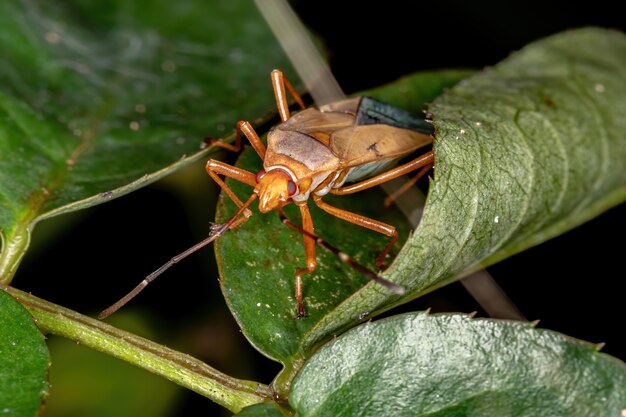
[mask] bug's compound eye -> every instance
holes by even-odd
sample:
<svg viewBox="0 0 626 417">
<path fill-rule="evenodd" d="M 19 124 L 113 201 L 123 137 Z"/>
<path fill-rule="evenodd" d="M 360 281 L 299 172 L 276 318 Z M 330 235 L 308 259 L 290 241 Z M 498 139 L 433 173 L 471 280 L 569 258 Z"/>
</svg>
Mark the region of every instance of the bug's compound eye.
<svg viewBox="0 0 626 417">
<path fill-rule="evenodd" d="M 294 182 L 290 180 L 287 184 L 287 188 L 288 194 L 289 196 L 293 196 L 296 192 L 297 191 L 297 187 L 295 183 Z"/>
<path fill-rule="evenodd" d="M 256 177 L 256 182 L 258 183 L 261 179 L 266 173 L 266 171 L 265 170 L 261 170 L 257 172 Z"/>
</svg>

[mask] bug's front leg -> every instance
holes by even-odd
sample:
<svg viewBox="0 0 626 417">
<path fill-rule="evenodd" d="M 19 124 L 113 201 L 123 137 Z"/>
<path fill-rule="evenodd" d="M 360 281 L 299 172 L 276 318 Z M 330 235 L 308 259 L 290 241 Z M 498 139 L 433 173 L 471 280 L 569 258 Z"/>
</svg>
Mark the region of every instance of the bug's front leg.
<svg viewBox="0 0 626 417">
<path fill-rule="evenodd" d="M 224 163 L 220 161 L 211 159 L 206 163 L 206 170 L 209 175 L 224 191 L 239 208 L 243 207 L 244 204 L 231 189 L 218 175 L 223 175 L 254 187 L 256 186 L 256 175 L 246 170 Z M 247 220 L 253 213 L 247 208 L 243 213 L 244 215 L 230 226 L 231 230 Z"/>
</svg>

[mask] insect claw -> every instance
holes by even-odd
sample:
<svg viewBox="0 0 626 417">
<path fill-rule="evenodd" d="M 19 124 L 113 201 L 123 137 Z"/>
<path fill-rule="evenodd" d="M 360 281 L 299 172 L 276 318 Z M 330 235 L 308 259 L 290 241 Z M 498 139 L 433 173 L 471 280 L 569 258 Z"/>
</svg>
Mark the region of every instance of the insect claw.
<svg viewBox="0 0 626 417">
<path fill-rule="evenodd" d="M 387 288 L 393 293 L 397 295 L 404 295 L 406 292 L 405 288 L 401 286 L 394 284 L 393 284 Z"/>
<path fill-rule="evenodd" d="M 306 318 L 308 315 L 306 311 L 303 306 L 299 306 L 298 308 L 298 312 L 296 317 L 297 319 Z"/>
<path fill-rule="evenodd" d="M 226 226 L 225 228 L 226 224 L 224 223 L 219 224 L 213 223 L 211 223 L 210 228 L 210 234 L 212 235 L 221 234 L 225 232 Z"/>
</svg>

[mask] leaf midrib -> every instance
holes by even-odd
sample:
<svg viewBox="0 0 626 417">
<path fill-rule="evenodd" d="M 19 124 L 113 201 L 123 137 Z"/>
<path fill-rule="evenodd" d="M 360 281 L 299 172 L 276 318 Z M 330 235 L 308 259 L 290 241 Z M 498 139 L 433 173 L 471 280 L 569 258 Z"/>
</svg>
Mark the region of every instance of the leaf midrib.
<svg viewBox="0 0 626 417">
<path fill-rule="evenodd" d="M 69 153 L 69 157 L 65 159 L 65 163 L 56 163 L 49 180 L 47 184 L 40 184 L 31 194 L 28 198 L 23 211 L 18 211 L 17 220 L 12 227 L 8 228 L 8 232 L 0 229 L 2 246 L 0 254 L 0 284 L 9 285 L 30 243 L 30 236 L 36 224 L 46 214 L 41 212 L 41 208 L 54 196 L 55 192 L 63 185 L 63 181 L 67 176 L 71 166 L 75 165 L 82 155 L 89 149 L 102 126 L 103 122 L 113 109 L 116 99 L 114 94 L 108 93 L 99 108 L 94 111 L 86 124 L 87 128 L 81 136 L 77 146 Z M 27 127 L 20 123 L 18 117 L 12 117 L 27 136 L 33 136 Z M 109 90 L 113 90 L 119 83 L 120 78 L 116 77 L 108 83 Z M 7 113 L 12 116 L 11 110 L 7 108 Z M 23 105 L 30 106 L 22 101 Z"/>
</svg>

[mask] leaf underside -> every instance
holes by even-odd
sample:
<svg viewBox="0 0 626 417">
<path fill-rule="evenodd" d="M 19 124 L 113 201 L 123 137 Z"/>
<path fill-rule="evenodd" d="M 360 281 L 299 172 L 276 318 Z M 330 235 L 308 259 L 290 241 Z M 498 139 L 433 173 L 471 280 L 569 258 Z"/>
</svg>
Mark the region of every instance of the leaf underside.
<svg viewBox="0 0 626 417">
<path fill-rule="evenodd" d="M 474 270 L 494 263 L 529 247 L 561 234 L 623 201 L 626 197 L 626 87 L 623 68 L 626 64 L 626 37 L 622 33 L 592 28 L 558 34 L 530 45 L 496 66 L 463 81 L 438 98 L 429 106 L 437 131 L 434 145 L 435 171 L 421 222 L 384 276 L 405 286 L 410 292 L 401 299 L 370 284 L 352 296 L 330 313 L 311 330 L 302 344 L 305 351 L 356 320 L 362 311 L 379 311 L 404 302 L 461 277 Z"/>
<path fill-rule="evenodd" d="M 620 416 L 626 407 L 626 366 L 608 355 L 598 353 L 595 345 L 569 338 L 555 332 L 534 328 L 526 323 L 471 319 L 467 316 L 449 314 L 433 316 L 421 313 L 411 313 L 362 325 L 324 346 L 310 359 L 294 382 L 290 403 L 300 416 L 428 416 L 520 416 L 531 417 L 564 416 Z"/>
<path fill-rule="evenodd" d="M 281 225 L 275 214 L 255 215 L 237 230 L 226 234 L 216 246 L 224 294 L 246 337 L 264 354 L 292 368 L 324 341 L 376 313 L 406 301 L 570 229 L 618 203 L 626 198 L 626 118 L 626 84 L 622 70 L 626 65 L 626 39 L 622 33 L 590 28 L 559 34 L 530 45 L 499 64 L 470 77 L 440 96 L 429 107 L 437 130 L 434 148 L 436 161 L 423 219 L 383 276 L 404 286 L 409 292 L 402 298 L 359 275 L 326 251 L 318 248 L 319 268 L 310 276 L 305 276 L 305 303 L 311 315 L 303 320 L 294 319 L 293 269 L 304 264 L 301 236 Z M 467 73 L 419 74 L 366 93 L 415 112 Z M 314 215 L 315 232 L 368 266 L 384 245 L 385 238 L 357 227 L 341 229 L 341 222 L 326 215 Z M 406 221 L 398 213 L 382 208 L 382 193 L 376 191 L 326 200 L 331 203 L 406 228 Z M 233 211 L 233 204 L 220 204 L 217 222 L 223 222 Z M 243 199 L 249 195 L 251 188 L 230 183 Z M 246 164 L 257 156 L 252 152 L 242 160 L 254 173 L 261 165 Z M 299 225 L 298 212 L 291 212 L 289 217 Z M 433 95 L 420 96 L 419 88 Z"/>
</svg>

